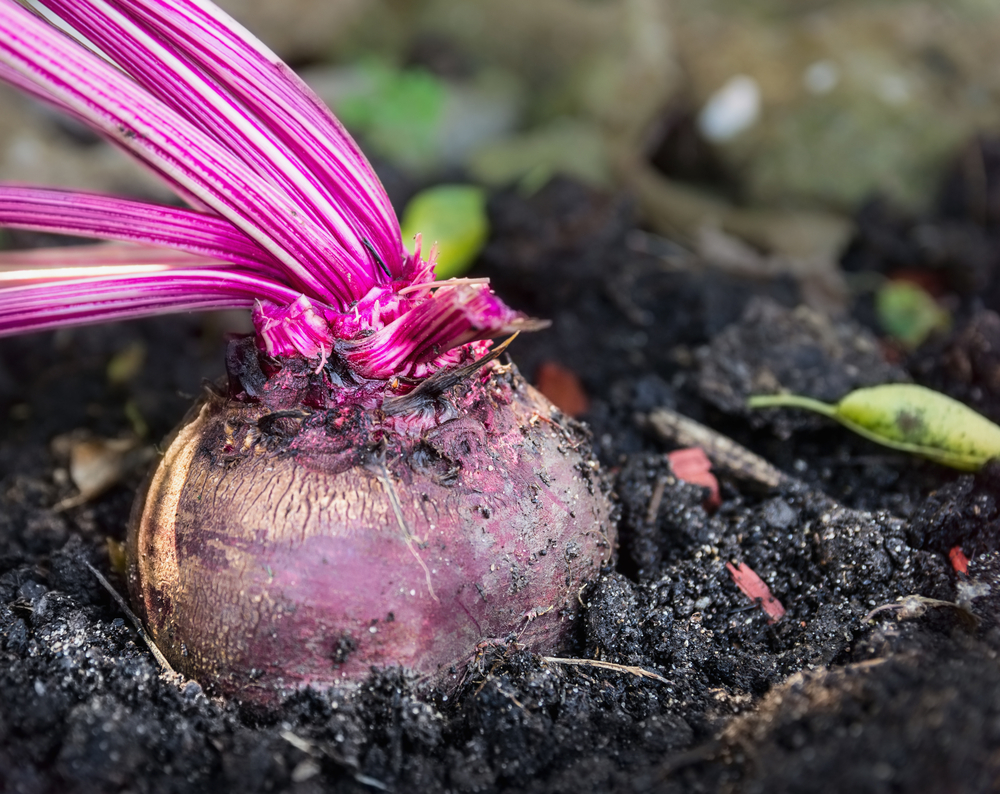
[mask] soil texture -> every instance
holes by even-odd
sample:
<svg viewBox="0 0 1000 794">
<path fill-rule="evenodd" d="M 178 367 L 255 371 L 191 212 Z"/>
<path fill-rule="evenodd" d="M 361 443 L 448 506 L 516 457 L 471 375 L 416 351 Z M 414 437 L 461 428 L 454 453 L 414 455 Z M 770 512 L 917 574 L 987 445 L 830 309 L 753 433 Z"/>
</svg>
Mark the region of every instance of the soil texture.
<svg viewBox="0 0 1000 794">
<path fill-rule="evenodd" d="M 993 229 L 994 204 L 970 206 L 956 175 L 935 217 L 907 220 L 870 206 L 844 264 L 848 270 L 891 273 L 902 260 L 932 272 L 953 303 L 954 328 L 910 354 L 887 348 L 862 297 L 852 304 L 853 317 L 828 317 L 801 306 L 795 281 L 736 278 L 703 267 L 681 268 L 628 244 L 635 223 L 629 204 L 558 179 L 530 198 L 504 192 L 491 202 L 492 238 L 477 267 L 515 308 L 554 320 L 551 330 L 519 337 L 509 352 L 529 379 L 546 362 L 575 373 L 587 396 L 594 445 L 617 497 L 620 543 L 616 561 L 582 597 L 585 607 L 576 635 L 558 658 L 539 657 L 511 642 L 483 649 L 457 692 L 427 690 L 403 670 L 376 671 L 364 685 L 295 695 L 270 712 L 211 697 L 196 681 L 176 681 L 163 673 L 128 619 L 87 566 L 92 565 L 124 592 L 107 540 L 121 541 L 144 467 L 131 464 L 115 486 L 78 505 L 64 435 L 82 429 L 95 438 L 162 438 L 224 363 L 223 322 L 220 318 L 179 317 L 5 339 L 0 344 L 0 790 L 12 792 L 548 792 L 978 792 L 1000 788 L 1000 464 L 965 475 L 876 446 L 827 421 L 786 410 L 750 414 L 742 407 L 748 393 L 778 387 L 830 401 L 872 382 L 915 381 L 945 391 L 1000 420 L 1000 239 Z M 721 506 L 706 510 L 706 489 L 679 480 L 645 417 L 665 406 L 710 426 L 778 466 L 787 476 L 773 488 L 719 471 Z M 917 227 L 941 230 L 936 258 L 917 245 Z"/>
</svg>

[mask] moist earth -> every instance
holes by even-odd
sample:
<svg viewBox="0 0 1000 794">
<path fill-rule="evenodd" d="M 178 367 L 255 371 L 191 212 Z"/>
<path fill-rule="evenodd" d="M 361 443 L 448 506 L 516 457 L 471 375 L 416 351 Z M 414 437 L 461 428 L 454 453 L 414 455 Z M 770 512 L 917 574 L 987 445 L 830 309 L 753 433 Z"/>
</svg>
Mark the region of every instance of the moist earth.
<svg viewBox="0 0 1000 794">
<path fill-rule="evenodd" d="M 215 318 L 167 318 L 2 340 L 0 355 L 0 789 L 13 792 L 370 791 L 424 792 L 985 791 L 1000 786 L 1000 465 L 967 476 L 872 445 L 827 422 L 781 410 L 750 415 L 742 408 L 745 394 L 765 383 L 829 400 L 861 384 L 913 380 L 945 391 L 1000 419 L 997 243 L 988 221 L 962 211 L 962 184 L 952 179 L 936 216 L 909 220 L 867 207 L 844 267 L 889 272 L 920 226 L 947 229 L 952 261 L 955 329 L 910 354 L 887 350 L 862 299 L 851 304 L 852 317 L 832 317 L 801 307 L 795 281 L 737 278 L 702 266 L 680 269 L 628 243 L 635 223 L 629 203 L 558 179 L 530 198 L 503 192 L 491 202 L 492 240 L 476 267 L 514 307 L 555 321 L 551 330 L 519 338 L 509 350 L 527 376 L 549 361 L 575 372 L 590 399 L 586 420 L 620 508 L 618 559 L 582 597 L 585 607 L 576 635 L 558 658 L 541 658 L 510 642 L 483 648 L 457 692 L 427 689 L 402 670 L 376 671 L 363 685 L 298 694 L 265 712 L 207 696 L 200 685 L 162 672 L 130 621 L 88 568 L 88 562 L 124 592 L 107 540 L 121 541 L 143 470 L 132 466 L 113 488 L 77 505 L 58 436 L 82 428 L 107 439 L 138 431 L 161 439 L 224 364 L 223 322 Z M 721 506 L 707 511 L 706 489 L 679 481 L 644 416 L 664 406 L 706 423 L 780 467 L 788 477 L 776 488 L 719 473 Z M 730 568 L 753 570 L 786 611 L 776 620 L 736 586 Z M 130 351 L 143 351 L 145 364 L 129 379 L 115 369 Z M 964 573 L 950 555 L 957 546 L 970 561 Z"/>
</svg>

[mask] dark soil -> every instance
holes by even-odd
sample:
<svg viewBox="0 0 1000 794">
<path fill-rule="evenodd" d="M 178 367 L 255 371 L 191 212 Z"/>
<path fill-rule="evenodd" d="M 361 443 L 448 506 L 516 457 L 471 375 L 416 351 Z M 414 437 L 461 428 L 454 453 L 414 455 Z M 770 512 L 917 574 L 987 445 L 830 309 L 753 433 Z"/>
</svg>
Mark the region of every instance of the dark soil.
<svg viewBox="0 0 1000 794">
<path fill-rule="evenodd" d="M 55 510 L 59 501 L 76 493 L 50 440 L 81 427 L 108 438 L 126 434 L 139 414 L 156 440 L 178 421 L 206 378 L 222 373 L 224 348 L 218 321 L 173 318 L 2 340 L 0 361 L 0 790 L 13 792 L 360 791 L 433 792 L 743 791 L 978 792 L 1000 788 L 1000 465 L 968 476 L 882 449 L 824 421 L 783 411 L 750 416 L 741 408 L 746 392 L 770 383 L 829 400 L 860 384 L 913 379 L 953 394 L 1000 420 L 1000 319 L 994 302 L 998 243 L 987 207 L 961 211 L 962 184 L 954 178 L 945 195 L 951 203 L 934 219 L 867 219 L 847 261 L 850 268 L 891 270 L 887 252 L 908 250 L 916 224 L 950 230 L 948 256 L 924 263 L 956 278 L 941 282 L 956 308 L 956 331 L 890 362 L 862 301 L 855 306 L 856 321 L 823 317 L 800 307 L 794 282 L 754 282 L 704 270 L 681 271 L 626 245 L 633 224 L 629 204 L 556 181 L 529 200 L 505 193 L 492 203 L 494 237 L 478 267 L 514 305 L 555 322 L 551 330 L 516 340 L 512 355 L 529 378 L 542 362 L 556 362 L 578 374 L 588 394 L 594 440 L 621 505 L 619 562 L 588 593 L 580 634 L 561 656 L 631 666 L 632 671 L 546 662 L 511 645 L 478 660 L 457 694 L 421 690 L 404 671 L 378 671 L 363 686 L 295 695 L 273 713 L 255 713 L 163 676 L 139 636 L 84 564 L 89 562 L 125 590 L 111 568 L 106 539 L 121 540 L 141 470 L 86 505 Z M 703 489 L 675 479 L 660 443 L 644 430 L 644 414 L 665 405 L 710 425 L 771 460 L 791 477 L 773 490 L 721 476 L 722 507 L 708 514 Z M 736 587 L 726 563 L 752 568 L 788 611 L 776 623 Z M 137 343 L 147 352 L 141 374 L 115 386 L 107 376 L 109 360 Z M 958 545 L 971 560 L 966 574 L 956 572 L 947 554 Z"/>
</svg>

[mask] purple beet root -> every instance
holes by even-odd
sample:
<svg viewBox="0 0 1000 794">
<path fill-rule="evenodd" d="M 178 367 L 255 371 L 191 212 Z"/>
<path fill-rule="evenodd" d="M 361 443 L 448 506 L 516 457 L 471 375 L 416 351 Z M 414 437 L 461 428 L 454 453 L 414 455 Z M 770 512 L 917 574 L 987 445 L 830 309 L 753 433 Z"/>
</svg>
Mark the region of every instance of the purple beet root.
<svg viewBox="0 0 1000 794">
<path fill-rule="evenodd" d="M 373 667 L 403 666 L 435 684 L 456 683 L 485 642 L 511 640 L 537 652 L 555 652 L 573 630 L 583 588 L 611 558 L 615 540 L 609 502 L 581 426 L 563 416 L 511 367 L 492 362 L 431 379 L 404 398 L 344 391 L 294 357 L 266 374 L 238 342 L 230 350 L 230 394 L 206 396 L 176 433 L 135 508 L 129 534 L 131 596 L 155 641 L 176 668 L 217 692 L 264 705 L 302 686 L 322 687 L 367 676 Z"/>
</svg>

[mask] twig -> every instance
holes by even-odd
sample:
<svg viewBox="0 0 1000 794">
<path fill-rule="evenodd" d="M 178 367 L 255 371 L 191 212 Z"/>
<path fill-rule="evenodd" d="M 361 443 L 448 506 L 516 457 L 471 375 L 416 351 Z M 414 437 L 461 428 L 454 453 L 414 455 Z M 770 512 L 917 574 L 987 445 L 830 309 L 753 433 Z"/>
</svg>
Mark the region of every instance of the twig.
<svg viewBox="0 0 1000 794">
<path fill-rule="evenodd" d="M 647 524 L 654 524 L 656 520 L 668 480 L 666 476 L 662 475 L 656 481 L 647 510 L 645 518 Z"/>
<path fill-rule="evenodd" d="M 763 458 L 750 451 L 730 438 L 672 410 L 658 407 L 645 418 L 648 424 L 662 440 L 683 447 L 701 447 L 716 466 L 738 477 L 751 480 L 773 488 L 787 482 L 790 478 Z"/>
<path fill-rule="evenodd" d="M 658 674 L 636 666 L 622 665 L 604 661 L 578 658 L 566 658 L 543 656 L 539 658 L 545 664 L 557 664 L 571 666 L 588 666 L 626 673 L 655 680 L 664 683 L 670 682 Z"/>
<path fill-rule="evenodd" d="M 143 640 L 158 663 L 169 675 L 178 679 L 184 678 L 175 671 L 155 643 L 147 634 L 137 616 L 133 613 L 124 599 L 102 573 L 84 559 L 84 564 L 95 576 L 101 584 L 111 595 L 120 608 L 132 623 L 136 631 Z"/>
</svg>

